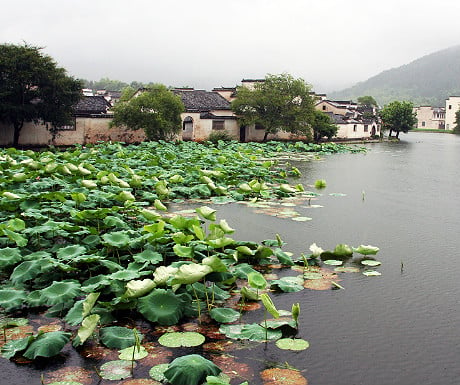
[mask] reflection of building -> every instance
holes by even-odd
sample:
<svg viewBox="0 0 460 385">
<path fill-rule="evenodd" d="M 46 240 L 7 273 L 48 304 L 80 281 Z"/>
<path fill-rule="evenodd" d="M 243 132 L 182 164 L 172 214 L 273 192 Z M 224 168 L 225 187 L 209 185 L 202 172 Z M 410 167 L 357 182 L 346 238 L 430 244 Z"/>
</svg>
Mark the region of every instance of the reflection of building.
<svg viewBox="0 0 460 385">
<path fill-rule="evenodd" d="M 455 125 L 455 115 L 458 110 L 460 110 L 460 96 L 451 96 L 446 100 L 445 115 L 445 128 L 446 130 L 450 130 L 454 129 Z"/>
<path fill-rule="evenodd" d="M 446 110 L 442 107 L 421 106 L 413 108 L 416 114 L 417 122 L 416 128 L 423 129 L 439 129 L 444 130 L 445 126 Z"/>
</svg>

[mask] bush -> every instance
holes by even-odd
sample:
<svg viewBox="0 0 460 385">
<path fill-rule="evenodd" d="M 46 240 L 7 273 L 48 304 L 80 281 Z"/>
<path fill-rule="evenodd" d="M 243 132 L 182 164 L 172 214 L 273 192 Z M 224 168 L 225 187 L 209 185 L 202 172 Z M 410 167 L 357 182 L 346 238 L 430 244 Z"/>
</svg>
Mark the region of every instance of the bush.
<svg viewBox="0 0 460 385">
<path fill-rule="evenodd" d="M 224 131 L 215 131 L 210 134 L 207 140 L 213 143 L 217 143 L 219 141 L 231 141 L 235 140 L 231 135 Z"/>
</svg>

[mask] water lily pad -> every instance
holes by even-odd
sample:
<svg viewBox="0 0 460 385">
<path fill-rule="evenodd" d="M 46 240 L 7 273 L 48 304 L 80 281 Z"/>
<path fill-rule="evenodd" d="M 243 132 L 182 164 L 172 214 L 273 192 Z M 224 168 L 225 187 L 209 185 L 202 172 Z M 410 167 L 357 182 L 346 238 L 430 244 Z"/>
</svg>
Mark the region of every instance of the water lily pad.
<svg viewBox="0 0 460 385">
<path fill-rule="evenodd" d="M 318 279 L 322 279 L 323 277 L 323 275 L 322 274 L 318 272 L 314 272 L 306 271 L 303 275 L 305 279 L 309 279 L 311 280 Z"/>
<path fill-rule="evenodd" d="M 281 349 L 286 350 L 292 350 L 296 351 L 305 350 L 309 347 L 309 342 L 302 339 L 283 338 L 276 341 L 276 346 Z"/>
<path fill-rule="evenodd" d="M 105 363 L 101 366 L 99 371 L 100 375 L 103 379 L 112 380 L 119 380 L 131 377 L 132 362 L 127 360 L 117 360 L 111 361 Z M 135 362 L 133 366 L 136 366 Z"/>
<path fill-rule="evenodd" d="M 298 277 L 287 276 L 289 277 L 284 277 L 280 279 L 271 281 L 271 285 L 276 287 L 280 290 L 284 292 L 296 292 L 300 291 L 304 289 L 303 285 L 304 281 L 301 277 L 296 276 Z"/>
<path fill-rule="evenodd" d="M 337 267 L 333 270 L 336 272 L 349 273 L 355 273 L 360 272 L 360 269 L 356 267 L 346 266 L 339 266 L 341 267 Z"/>
<path fill-rule="evenodd" d="M 166 381 L 166 379 L 164 375 L 164 372 L 168 369 L 169 365 L 170 364 L 164 363 L 166 364 L 160 364 L 153 367 L 149 370 L 149 374 L 154 380 L 162 382 Z"/>
<path fill-rule="evenodd" d="M 372 260 L 362 260 L 361 263 L 362 264 L 366 266 L 372 266 L 372 267 L 381 265 L 381 262 L 380 261 Z"/>
<path fill-rule="evenodd" d="M 294 221 L 301 222 L 311 221 L 312 219 L 313 218 L 303 216 L 299 216 L 297 217 L 290 218 Z"/>
<path fill-rule="evenodd" d="M 119 350 L 119 354 L 118 358 L 121 360 L 127 360 L 129 361 L 134 359 L 135 360 L 139 360 L 144 358 L 148 356 L 148 352 L 146 350 L 143 346 L 139 346 L 139 348 L 136 346 L 132 346 L 121 350 Z"/>
<path fill-rule="evenodd" d="M 168 347 L 189 347 L 198 346 L 204 343 L 205 338 L 202 334 L 195 332 L 176 332 L 172 333 L 166 333 L 161 336 L 157 341 L 162 345 Z"/>
<path fill-rule="evenodd" d="M 347 195 L 348 194 L 342 193 L 331 193 L 328 195 L 338 197 L 343 197 Z"/>
<path fill-rule="evenodd" d="M 361 274 L 368 276 L 380 276 L 381 274 L 380 272 L 372 270 L 369 270 L 365 271 Z"/>
<path fill-rule="evenodd" d="M 210 316 L 215 320 L 220 323 L 228 323 L 236 321 L 240 318 L 240 312 L 237 311 L 231 308 L 213 308 L 210 312 Z"/>
<path fill-rule="evenodd" d="M 271 368 L 273 369 L 267 369 L 261 372 L 261 377 L 263 381 L 263 385 L 308 385 L 307 379 L 298 371 L 293 369 Z"/>
<path fill-rule="evenodd" d="M 339 266 L 343 264 L 343 261 L 338 260 L 334 260 L 330 259 L 332 260 L 327 260 L 323 261 L 324 264 L 329 265 L 335 266 Z"/>
</svg>

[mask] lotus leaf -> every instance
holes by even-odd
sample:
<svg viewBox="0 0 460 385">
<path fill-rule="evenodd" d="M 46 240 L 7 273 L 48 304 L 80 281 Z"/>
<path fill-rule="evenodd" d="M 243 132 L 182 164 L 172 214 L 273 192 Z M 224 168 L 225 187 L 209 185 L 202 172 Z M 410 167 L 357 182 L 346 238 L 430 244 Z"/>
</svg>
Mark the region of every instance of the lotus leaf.
<svg viewBox="0 0 460 385">
<path fill-rule="evenodd" d="M 366 270 L 368 271 L 364 271 L 363 274 L 367 276 L 380 276 L 381 274 L 380 272 L 372 270 Z"/>
<path fill-rule="evenodd" d="M 175 244 L 173 248 L 175 254 L 180 257 L 185 258 L 189 258 L 189 259 L 193 258 L 194 253 L 192 247 L 184 246 L 179 244 Z"/>
<path fill-rule="evenodd" d="M 252 289 L 245 286 L 243 286 L 240 292 L 243 298 L 244 298 L 251 301 L 256 301 L 260 299 L 260 297 L 257 291 L 254 290 L 256 289 Z"/>
<path fill-rule="evenodd" d="M 40 299 L 42 303 L 49 305 L 54 305 L 61 304 L 70 300 L 80 295 L 81 294 L 80 285 L 77 281 L 73 280 L 68 280 L 64 281 L 54 281 L 50 286 L 46 288 L 41 290 Z"/>
<path fill-rule="evenodd" d="M 213 272 L 227 272 L 228 270 L 227 266 L 226 266 L 218 256 L 214 255 L 211 256 L 207 257 L 206 257 L 202 260 L 202 264 L 211 267 L 211 268 Z"/>
<path fill-rule="evenodd" d="M 10 280 L 15 284 L 19 284 L 35 278 L 42 272 L 42 260 L 35 260 L 25 261 L 16 266 L 11 275 Z"/>
<path fill-rule="evenodd" d="M 122 270 L 112 273 L 107 277 L 111 280 L 130 281 L 140 277 L 140 272 L 136 270 L 131 270 L 125 269 L 127 270 Z"/>
<path fill-rule="evenodd" d="M 203 206 L 201 207 L 196 209 L 196 212 L 203 218 L 211 221 L 215 221 L 216 219 L 216 210 L 211 208 L 207 206 Z"/>
<path fill-rule="evenodd" d="M 86 252 L 86 248 L 82 246 L 78 245 L 73 245 L 65 247 L 64 247 L 58 250 L 57 255 L 58 259 L 68 260 L 72 260 L 85 253 Z"/>
<path fill-rule="evenodd" d="M 32 336 L 28 336 L 20 339 L 14 340 L 12 340 L 3 345 L 1 349 L 1 354 L 3 358 L 9 359 L 13 357 L 19 352 L 24 351 L 34 339 L 36 337 Z"/>
<path fill-rule="evenodd" d="M 338 256 L 343 257 L 351 256 L 353 253 L 353 249 L 349 246 L 345 244 L 337 244 L 333 252 L 334 254 L 334 255 Z"/>
<path fill-rule="evenodd" d="M 301 277 L 295 277 L 287 276 L 289 277 L 284 277 L 277 280 L 274 280 L 270 282 L 272 286 L 276 286 L 280 290 L 284 292 L 296 292 L 300 291 L 304 289 L 303 285 L 304 281 Z"/>
<path fill-rule="evenodd" d="M 127 246 L 129 244 L 130 238 L 126 232 L 120 232 L 122 231 L 118 232 L 114 232 L 105 234 L 102 237 L 105 244 L 112 247 L 119 248 L 123 248 Z"/>
<path fill-rule="evenodd" d="M 7 289 L 0 289 L 0 306 L 4 308 L 4 309 L 8 311 L 20 308 L 23 305 L 26 298 L 26 294 L 23 290 Z"/>
<path fill-rule="evenodd" d="M 51 332 L 40 334 L 32 341 L 23 354 L 23 356 L 30 359 L 34 359 L 37 357 L 51 357 L 59 353 L 63 349 L 64 345 L 68 343 L 70 339 L 71 334 L 60 331 L 54 331 L 56 332 Z"/>
<path fill-rule="evenodd" d="M 164 346 L 173 348 L 180 347 L 192 347 L 201 345 L 205 342 L 205 338 L 202 334 L 195 332 L 175 332 L 173 333 L 165 333 L 158 339 L 158 343 Z"/>
<path fill-rule="evenodd" d="M 134 255 L 133 254 L 133 259 L 137 262 L 143 263 L 144 262 L 149 262 L 149 263 L 154 265 L 162 261 L 163 259 L 162 255 L 159 253 L 149 249 L 147 249 L 142 252 Z"/>
<path fill-rule="evenodd" d="M 260 295 L 260 299 L 261 299 L 263 304 L 266 309 L 273 317 L 278 318 L 280 317 L 280 315 L 274 304 L 271 299 L 269 295 L 265 293 L 264 293 Z"/>
<path fill-rule="evenodd" d="M 267 282 L 261 273 L 257 272 L 251 272 L 247 274 L 248 283 L 252 288 L 262 290 L 266 288 L 267 286 Z"/>
<path fill-rule="evenodd" d="M 380 261 L 372 260 L 363 260 L 362 259 L 361 264 L 368 266 L 377 266 L 381 265 L 381 262 Z"/>
<path fill-rule="evenodd" d="M 171 282 L 171 285 L 182 284 L 190 284 L 199 281 L 209 273 L 212 272 L 212 268 L 209 266 L 200 264 L 193 263 L 189 264 L 181 265 L 178 270 L 175 274 Z"/>
<path fill-rule="evenodd" d="M 154 276 L 154 281 L 157 286 L 159 286 L 166 285 L 168 281 L 178 270 L 178 268 L 170 266 L 161 266 L 157 267 L 153 274 Z"/>
<path fill-rule="evenodd" d="M 229 308 L 213 308 L 210 312 L 210 316 L 215 320 L 220 323 L 228 323 L 232 322 L 237 321 L 240 317 L 241 316 L 239 312 L 233 309 Z"/>
<path fill-rule="evenodd" d="M 338 266 L 342 265 L 343 263 L 344 262 L 339 260 L 327 259 L 329 260 L 325 260 L 323 263 L 327 265 Z"/>
<path fill-rule="evenodd" d="M 309 343 L 306 341 L 302 339 L 283 338 L 276 341 L 276 346 L 281 349 L 286 350 L 291 350 L 298 351 L 305 350 L 309 347 Z"/>
<path fill-rule="evenodd" d="M 357 248 L 353 248 L 353 251 L 363 255 L 374 255 L 378 253 L 379 249 L 380 248 L 369 245 L 361 245 Z"/>
<path fill-rule="evenodd" d="M 234 239 L 227 237 L 221 237 L 214 239 L 210 239 L 205 242 L 210 246 L 215 249 L 220 249 L 233 244 L 235 243 Z"/>
<path fill-rule="evenodd" d="M 166 381 L 166 379 L 164 375 L 164 372 L 168 369 L 169 365 L 170 364 L 160 364 L 153 367 L 149 370 L 149 373 L 150 377 L 157 381 L 164 382 Z"/>
<path fill-rule="evenodd" d="M 197 354 L 192 354 L 176 358 L 170 363 L 168 368 L 164 373 L 165 378 L 173 385 L 199 385 L 205 380 L 208 375 L 213 375 L 217 376 L 222 370 L 212 362 Z"/>
<path fill-rule="evenodd" d="M 121 360 L 139 360 L 148 356 L 148 353 L 144 347 L 142 346 L 136 347 L 138 346 L 133 346 L 120 350 L 119 351 L 119 357 L 117 357 Z"/>
<path fill-rule="evenodd" d="M 275 256 L 281 264 L 291 266 L 295 265 L 291 258 L 290 253 L 285 252 L 278 248 L 276 250 L 275 248 L 274 254 Z"/>
<path fill-rule="evenodd" d="M 97 326 L 100 320 L 100 316 L 97 314 L 92 314 L 94 315 L 90 315 L 83 319 L 82 323 L 77 333 L 78 341 L 78 343 L 76 342 L 77 338 L 74 340 L 73 344 L 74 346 L 83 344 L 93 333 Z"/>
<path fill-rule="evenodd" d="M 142 280 L 133 280 L 127 283 L 126 287 L 126 291 L 122 297 L 129 298 L 137 298 L 146 295 L 156 287 L 156 285 L 154 281 L 150 279 L 146 279 Z"/>
<path fill-rule="evenodd" d="M 139 299 L 138 306 L 139 312 L 148 320 L 152 322 L 157 322 L 161 325 L 173 325 L 177 323 L 183 315 L 184 309 L 184 304 L 182 299 L 169 290 L 159 289 L 154 289 L 150 294 Z"/>
<path fill-rule="evenodd" d="M 112 380 L 119 380 L 131 377 L 131 370 L 134 363 L 130 361 L 124 360 L 116 360 L 114 361 L 110 361 L 103 364 L 100 368 L 100 375 L 103 379 Z"/>
<path fill-rule="evenodd" d="M 136 341 L 133 329 L 117 326 L 112 326 L 110 327 L 105 327 L 100 330 L 100 337 L 103 344 L 109 348 L 122 349 L 135 345 Z M 140 340 L 143 338 L 142 334 L 138 333 Z"/>
<path fill-rule="evenodd" d="M 12 266 L 22 260 L 22 256 L 18 248 L 11 248 L 7 247 L 7 248 L 0 249 L 0 269 L 4 269 L 10 266 Z"/>
</svg>

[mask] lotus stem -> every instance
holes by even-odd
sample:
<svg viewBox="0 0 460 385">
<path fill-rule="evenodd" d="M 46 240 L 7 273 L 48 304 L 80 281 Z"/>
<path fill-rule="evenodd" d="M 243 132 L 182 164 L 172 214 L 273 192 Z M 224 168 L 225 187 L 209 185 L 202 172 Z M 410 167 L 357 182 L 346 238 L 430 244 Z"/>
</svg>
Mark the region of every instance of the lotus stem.
<svg viewBox="0 0 460 385">
<path fill-rule="evenodd" d="M 191 286 L 195 296 L 197 303 L 198 319 L 200 326 L 201 324 L 201 310 L 200 301 L 195 288 L 192 283 L 192 285 Z"/>
</svg>

